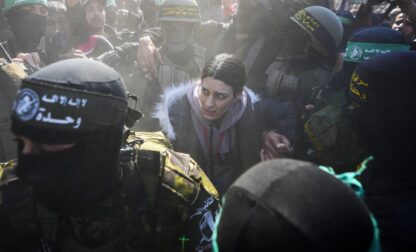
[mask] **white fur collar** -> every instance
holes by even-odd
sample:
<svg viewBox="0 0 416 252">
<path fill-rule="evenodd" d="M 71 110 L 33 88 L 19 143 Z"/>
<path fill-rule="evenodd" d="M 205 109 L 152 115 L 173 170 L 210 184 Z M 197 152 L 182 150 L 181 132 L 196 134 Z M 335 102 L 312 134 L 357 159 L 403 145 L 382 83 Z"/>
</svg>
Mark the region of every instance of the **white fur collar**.
<svg viewBox="0 0 416 252">
<path fill-rule="evenodd" d="M 165 88 L 161 97 L 161 101 L 157 104 L 153 113 L 151 117 L 159 119 L 159 122 L 162 129 L 167 135 L 170 140 L 176 140 L 176 135 L 172 125 L 170 121 L 169 114 L 169 109 L 173 104 L 181 99 L 186 95 L 188 91 L 194 87 L 195 83 L 198 83 L 199 80 L 193 80 L 187 84 L 179 86 Z M 249 88 L 245 87 L 244 90 L 250 98 L 252 105 L 253 105 L 259 101 L 262 98 Z"/>
</svg>

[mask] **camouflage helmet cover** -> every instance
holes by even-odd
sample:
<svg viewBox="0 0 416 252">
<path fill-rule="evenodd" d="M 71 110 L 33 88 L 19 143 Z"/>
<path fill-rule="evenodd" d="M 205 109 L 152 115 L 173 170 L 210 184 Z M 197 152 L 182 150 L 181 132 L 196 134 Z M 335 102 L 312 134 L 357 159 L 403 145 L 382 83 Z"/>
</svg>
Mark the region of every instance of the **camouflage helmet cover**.
<svg viewBox="0 0 416 252">
<path fill-rule="evenodd" d="M 340 45 L 343 34 L 343 27 L 341 22 L 335 13 L 328 9 L 320 6 L 311 6 L 297 12 L 297 13 L 289 18 L 304 30 L 310 37 L 312 41 L 312 46 L 319 52 L 326 56 L 332 56 L 336 51 L 338 46 Z"/>
</svg>

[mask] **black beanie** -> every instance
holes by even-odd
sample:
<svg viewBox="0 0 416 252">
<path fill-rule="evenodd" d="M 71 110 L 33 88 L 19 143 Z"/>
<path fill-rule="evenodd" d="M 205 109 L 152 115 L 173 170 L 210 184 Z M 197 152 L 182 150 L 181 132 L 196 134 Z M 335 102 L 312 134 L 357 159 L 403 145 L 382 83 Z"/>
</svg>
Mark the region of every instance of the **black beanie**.
<svg viewBox="0 0 416 252">
<path fill-rule="evenodd" d="M 321 170 L 315 165 L 299 161 L 284 159 L 279 159 L 258 164 L 246 172 L 231 186 L 226 195 L 223 210 L 217 231 L 217 243 L 221 252 L 238 251 L 367 251 L 370 247 L 373 235 L 371 220 L 367 208 L 354 192 L 333 176 Z"/>
<path fill-rule="evenodd" d="M 355 122 L 358 126 L 358 130 L 362 143 L 368 148 L 368 152 L 375 157 L 376 161 L 392 165 L 397 165 L 410 162 L 415 159 L 414 153 L 416 146 L 416 136 L 415 132 L 416 124 L 414 99 L 416 96 L 416 52 L 410 51 L 405 52 L 395 52 L 377 56 L 360 64 L 355 70 L 349 85 L 349 97 L 352 102 L 359 105 L 357 109 L 351 111 Z"/>
<path fill-rule="evenodd" d="M 352 100 L 358 103 L 370 106 L 383 107 L 406 107 L 413 108 L 416 86 L 416 52 L 409 51 L 397 52 L 380 55 L 362 63 L 355 69 L 350 82 L 350 90 L 349 95 Z"/>
</svg>

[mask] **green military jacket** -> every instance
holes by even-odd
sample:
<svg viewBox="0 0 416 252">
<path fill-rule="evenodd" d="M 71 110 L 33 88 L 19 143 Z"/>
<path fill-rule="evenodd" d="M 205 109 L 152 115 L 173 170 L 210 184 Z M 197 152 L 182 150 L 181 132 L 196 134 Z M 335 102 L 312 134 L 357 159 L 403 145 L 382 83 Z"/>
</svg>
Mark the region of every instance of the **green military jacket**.
<svg viewBox="0 0 416 252">
<path fill-rule="evenodd" d="M 121 164 L 124 175 L 124 188 L 111 194 L 95 211 L 87 216 L 63 216 L 58 213 L 50 211 L 37 202 L 30 186 L 16 176 L 16 160 L 0 164 L 0 226 L 3 234 L 0 239 L 0 251 L 103 251 L 211 251 L 211 237 L 214 226 L 214 220 L 219 208 L 217 191 L 199 166 L 189 155 L 171 150 L 170 144 L 161 132 L 151 133 L 131 132 L 127 139 L 126 147 L 132 151 L 123 151 Z"/>
</svg>

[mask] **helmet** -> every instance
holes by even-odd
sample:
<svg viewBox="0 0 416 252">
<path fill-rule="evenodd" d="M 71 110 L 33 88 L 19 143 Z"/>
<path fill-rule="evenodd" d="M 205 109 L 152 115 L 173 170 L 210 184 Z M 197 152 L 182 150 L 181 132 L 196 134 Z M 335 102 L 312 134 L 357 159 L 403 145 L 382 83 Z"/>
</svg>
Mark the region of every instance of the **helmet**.
<svg viewBox="0 0 416 252">
<path fill-rule="evenodd" d="M 328 7 L 328 0 L 256 0 L 265 7 L 266 11 L 268 9 L 269 14 L 272 18 L 273 25 L 274 29 L 280 33 L 285 34 L 287 30 L 287 26 L 286 25 L 289 21 L 290 16 L 294 15 L 298 10 L 305 8 L 309 6 L 314 6 L 312 5 L 319 6 Z"/>
<path fill-rule="evenodd" d="M 5 0 L 3 12 L 5 13 L 12 9 L 12 8 L 24 5 L 42 5 L 46 7 L 47 7 L 47 0 Z"/>
<path fill-rule="evenodd" d="M 319 52 L 324 55 L 328 57 L 336 53 L 337 48 L 340 44 L 342 39 L 343 33 L 343 29 L 342 24 L 340 20 L 337 15 L 330 10 L 324 7 L 318 6 L 311 6 L 297 12 L 297 13 L 290 18 L 294 22 L 304 30 L 310 37 L 312 41 L 312 47 Z"/>
<path fill-rule="evenodd" d="M 127 111 L 127 96 L 123 81 L 117 72 L 104 64 L 90 60 L 76 59 L 69 59 L 52 64 L 40 70 L 23 80 L 17 97 L 15 101 L 12 119 L 12 129 L 15 134 L 21 135 L 43 143 L 72 143 L 82 139 L 87 135 L 119 125 L 123 125 Z"/>
<path fill-rule="evenodd" d="M 158 15 L 158 21 L 175 21 L 188 22 L 201 23 L 201 17 L 199 8 L 198 3 L 194 0 L 164 0 L 160 5 Z"/>
</svg>

